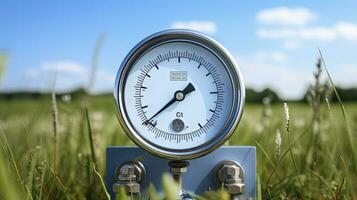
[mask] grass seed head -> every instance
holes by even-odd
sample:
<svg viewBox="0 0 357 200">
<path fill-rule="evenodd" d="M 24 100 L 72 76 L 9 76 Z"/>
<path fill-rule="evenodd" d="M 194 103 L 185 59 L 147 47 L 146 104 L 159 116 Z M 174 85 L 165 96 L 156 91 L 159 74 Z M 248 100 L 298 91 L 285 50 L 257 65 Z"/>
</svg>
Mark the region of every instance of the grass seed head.
<svg viewBox="0 0 357 200">
<path fill-rule="evenodd" d="M 289 132 L 290 122 L 290 118 L 289 107 L 287 103 L 285 101 L 284 103 L 284 107 L 285 121 L 286 121 L 285 126 L 287 132 Z"/>
<path fill-rule="evenodd" d="M 282 140 L 281 135 L 279 130 L 277 130 L 275 138 L 276 150 L 276 155 L 277 159 L 280 157 L 281 149 Z"/>
</svg>

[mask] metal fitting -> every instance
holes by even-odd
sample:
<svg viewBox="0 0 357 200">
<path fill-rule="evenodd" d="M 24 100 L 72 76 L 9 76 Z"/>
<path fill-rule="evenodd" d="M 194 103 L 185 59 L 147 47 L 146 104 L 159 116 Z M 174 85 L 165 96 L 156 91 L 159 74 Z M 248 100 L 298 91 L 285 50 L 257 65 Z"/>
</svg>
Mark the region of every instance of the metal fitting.
<svg viewBox="0 0 357 200">
<path fill-rule="evenodd" d="M 234 183 L 238 181 L 240 181 L 241 178 L 240 175 L 241 174 L 243 173 L 240 167 L 239 167 L 235 165 L 227 164 L 225 164 L 219 168 L 218 171 L 218 178 L 220 182 L 229 183 Z"/>
<path fill-rule="evenodd" d="M 123 189 L 124 187 L 124 191 L 127 193 L 131 194 L 135 194 L 140 193 L 140 184 L 135 182 L 129 183 L 131 182 L 127 183 L 120 183 L 116 182 L 118 183 L 114 183 L 112 188 L 114 193 L 119 193 L 122 187 Z"/>
<path fill-rule="evenodd" d="M 170 161 L 168 164 L 170 168 L 171 172 L 173 176 L 174 181 L 178 184 L 179 190 L 178 195 L 178 199 L 187 200 L 193 200 L 193 198 L 187 193 L 182 189 L 182 181 L 184 173 L 186 173 L 189 165 L 189 162 L 185 161 Z"/>
<path fill-rule="evenodd" d="M 140 179 L 141 169 L 135 164 L 126 164 L 122 166 L 121 166 L 118 178 L 119 181 L 140 181 Z M 139 176 L 136 175 L 138 174 Z"/>
<path fill-rule="evenodd" d="M 138 161 L 128 161 L 120 165 L 117 169 L 117 182 L 112 185 L 113 192 L 117 193 L 119 192 L 121 187 L 125 187 L 124 188 L 127 194 L 128 193 L 133 194 L 140 193 L 140 185 L 144 182 L 146 173 L 143 164 Z"/>
<path fill-rule="evenodd" d="M 174 174 L 180 174 L 188 172 L 187 171 L 187 167 L 180 167 L 182 168 L 178 167 L 172 167 L 171 169 L 171 173 Z"/>
<path fill-rule="evenodd" d="M 216 180 L 219 184 L 223 184 L 227 190 L 231 195 L 236 195 L 241 194 L 245 192 L 244 176 L 244 172 L 243 169 L 240 164 L 236 162 L 231 160 L 226 160 L 228 161 L 223 161 L 218 164 L 215 168 L 214 171 L 214 175 Z"/>
<path fill-rule="evenodd" d="M 230 184 L 226 184 L 226 186 L 228 193 L 233 194 L 241 194 L 245 192 L 245 184 L 241 183 L 232 183 Z"/>
</svg>

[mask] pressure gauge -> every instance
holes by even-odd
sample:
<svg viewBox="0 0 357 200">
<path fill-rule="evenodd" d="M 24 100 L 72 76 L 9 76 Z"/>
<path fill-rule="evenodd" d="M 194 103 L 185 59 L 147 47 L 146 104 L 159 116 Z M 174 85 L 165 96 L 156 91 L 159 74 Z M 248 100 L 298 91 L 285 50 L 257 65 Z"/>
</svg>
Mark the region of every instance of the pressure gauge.
<svg viewBox="0 0 357 200">
<path fill-rule="evenodd" d="M 131 50 L 121 65 L 116 78 L 114 94 L 119 113 L 119 120 L 127 135 L 139 146 L 151 153 L 160 157 L 177 160 L 192 159 L 207 154 L 220 146 L 231 136 L 241 117 L 244 103 L 245 88 L 238 68 L 232 56 L 218 43 L 212 39 L 198 32 L 180 29 L 163 31 L 152 35 L 142 41 Z"/>
</svg>

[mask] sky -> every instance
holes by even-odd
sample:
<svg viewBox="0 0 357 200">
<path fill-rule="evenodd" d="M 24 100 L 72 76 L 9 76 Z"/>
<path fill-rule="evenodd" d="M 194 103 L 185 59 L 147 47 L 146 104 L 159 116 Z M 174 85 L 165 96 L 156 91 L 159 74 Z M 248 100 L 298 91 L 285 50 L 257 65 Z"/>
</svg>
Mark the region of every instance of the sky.
<svg viewBox="0 0 357 200">
<path fill-rule="evenodd" d="M 9 1 L 0 0 L 0 51 L 9 55 L 8 64 L 0 81 L 0 91 L 27 90 L 51 90 L 54 77 L 56 76 L 56 91 L 65 91 L 75 88 L 87 86 L 89 81 L 90 67 L 96 44 L 102 37 L 102 46 L 98 55 L 96 76 L 92 92 L 112 91 L 118 68 L 126 55 L 136 44 L 146 37 L 158 31 L 173 28 L 188 28 L 203 32 L 221 43 L 235 58 L 242 73 L 246 86 L 259 90 L 269 87 L 277 91 L 282 98 L 296 99 L 301 97 L 313 80 L 313 73 L 318 54 L 318 47 L 322 50 L 328 69 L 336 85 L 344 87 L 357 87 L 357 56 L 356 52 L 357 42 L 357 0 L 327 1 L 313 1 L 309 0 L 291 1 L 263 1 L 259 0 L 243 1 L 234 0 L 210 1 L 197 0 L 163 1 L 148 0 L 116 1 Z"/>
</svg>

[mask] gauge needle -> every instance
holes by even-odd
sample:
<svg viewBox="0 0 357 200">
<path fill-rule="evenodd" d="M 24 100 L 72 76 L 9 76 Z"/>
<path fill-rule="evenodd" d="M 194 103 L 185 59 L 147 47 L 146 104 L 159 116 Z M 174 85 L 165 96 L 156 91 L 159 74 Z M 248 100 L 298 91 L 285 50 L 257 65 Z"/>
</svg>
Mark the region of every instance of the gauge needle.
<svg viewBox="0 0 357 200">
<path fill-rule="evenodd" d="M 186 95 L 194 91 L 196 91 L 195 90 L 194 86 L 190 83 L 181 91 L 180 90 L 176 91 L 172 99 L 163 107 L 157 112 L 149 119 L 143 122 L 143 124 L 145 124 L 149 122 L 155 117 L 159 114 L 166 109 L 175 102 L 184 100 L 185 96 Z"/>
</svg>

